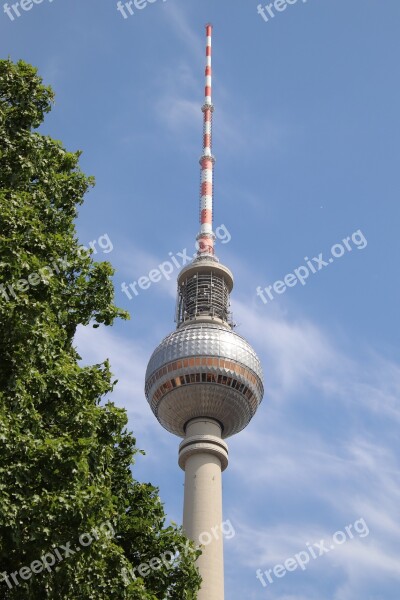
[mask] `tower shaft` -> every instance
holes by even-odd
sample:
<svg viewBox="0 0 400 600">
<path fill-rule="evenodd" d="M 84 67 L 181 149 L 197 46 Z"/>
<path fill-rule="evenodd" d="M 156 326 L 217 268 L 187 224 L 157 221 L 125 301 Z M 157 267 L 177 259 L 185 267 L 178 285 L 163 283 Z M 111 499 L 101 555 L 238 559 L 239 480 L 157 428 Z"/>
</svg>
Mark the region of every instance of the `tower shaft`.
<svg viewBox="0 0 400 600">
<path fill-rule="evenodd" d="M 203 581 L 197 596 L 198 600 L 224 600 L 224 592 L 223 535 L 221 530 L 223 517 L 222 512 L 222 471 L 227 465 L 228 456 L 226 443 L 221 440 L 221 426 L 212 419 L 203 418 L 193 420 L 187 424 L 186 436 L 180 447 L 179 461 L 180 465 L 185 471 L 185 482 L 183 526 L 186 535 L 198 545 L 202 545 L 202 553 L 197 562 Z"/>
</svg>

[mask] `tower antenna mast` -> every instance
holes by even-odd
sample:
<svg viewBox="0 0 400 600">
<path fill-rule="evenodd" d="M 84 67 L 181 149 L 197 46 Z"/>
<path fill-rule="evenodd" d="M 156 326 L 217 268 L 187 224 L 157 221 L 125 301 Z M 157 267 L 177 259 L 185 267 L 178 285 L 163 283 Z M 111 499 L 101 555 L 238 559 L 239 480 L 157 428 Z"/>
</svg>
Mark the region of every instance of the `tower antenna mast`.
<svg viewBox="0 0 400 600">
<path fill-rule="evenodd" d="M 200 231 L 197 237 L 198 245 L 198 256 L 214 256 L 214 245 L 215 235 L 213 231 L 213 175 L 215 159 L 212 153 L 212 120 L 214 108 L 212 101 L 212 24 L 206 24 L 206 58 L 205 81 L 205 101 L 202 107 L 203 117 L 203 153 L 200 159 L 201 171 L 200 214 Z"/>
</svg>

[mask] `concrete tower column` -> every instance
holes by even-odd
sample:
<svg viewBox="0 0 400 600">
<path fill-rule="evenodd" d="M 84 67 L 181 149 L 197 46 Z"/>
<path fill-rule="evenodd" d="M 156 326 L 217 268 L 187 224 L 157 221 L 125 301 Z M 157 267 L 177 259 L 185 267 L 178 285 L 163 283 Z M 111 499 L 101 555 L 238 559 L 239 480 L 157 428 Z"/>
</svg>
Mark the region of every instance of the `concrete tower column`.
<svg viewBox="0 0 400 600">
<path fill-rule="evenodd" d="M 197 595 L 198 600 L 224 600 L 223 536 L 221 530 L 223 518 L 222 511 L 222 471 L 228 466 L 228 447 L 221 437 L 221 426 L 217 421 L 205 417 L 191 420 L 186 427 L 186 436 L 180 445 L 179 464 L 185 471 L 185 481 L 183 527 L 186 535 L 198 545 L 202 545 L 203 554 L 199 558 L 197 562 L 203 581 L 201 589 Z"/>
</svg>

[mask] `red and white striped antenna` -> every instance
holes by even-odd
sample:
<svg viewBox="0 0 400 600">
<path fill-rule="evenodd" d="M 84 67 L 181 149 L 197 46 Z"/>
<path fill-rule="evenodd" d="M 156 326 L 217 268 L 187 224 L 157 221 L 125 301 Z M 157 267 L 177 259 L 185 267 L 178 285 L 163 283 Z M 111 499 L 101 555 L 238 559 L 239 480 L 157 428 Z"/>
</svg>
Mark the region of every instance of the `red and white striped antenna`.
<svg viewBox="0 0 400 600">
<path fill-rule="evenodd" d="M 206 24 L 206 59 L 205 82 L 205 102 L 202 108 L 204 119 L 203 142 L 203 153 L 200 159 L 201 171 L 200 213 L 200 232 L 197 237 L 198 247 L 198 256 L 214 255 L 214 245 L 215 235 L 213 231 L 213 174 L 215 159 L 212 153 L 212 116 L 214 109 L 212 102 L 212 24 Z"/>
</svg>

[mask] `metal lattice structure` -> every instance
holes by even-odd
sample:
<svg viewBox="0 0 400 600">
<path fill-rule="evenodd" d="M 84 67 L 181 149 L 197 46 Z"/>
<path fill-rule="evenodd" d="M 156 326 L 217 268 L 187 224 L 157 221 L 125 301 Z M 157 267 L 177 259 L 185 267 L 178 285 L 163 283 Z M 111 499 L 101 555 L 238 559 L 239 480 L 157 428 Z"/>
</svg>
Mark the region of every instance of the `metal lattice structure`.
<svg viewBox="0 0 400 600">
<path fill-rule="evenodd" d="M 227 322 L 230 321 L 229 304 L 229 290 L 224 278 L 211 271 L 211 272 L 195 274 L 186 278 L 181 284 L 178 291 L 178 302 L 177 322 L 180 326 L 187 321 L 207 315 Z"/>
</svg>

